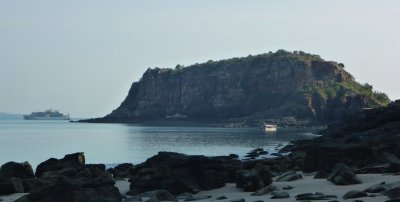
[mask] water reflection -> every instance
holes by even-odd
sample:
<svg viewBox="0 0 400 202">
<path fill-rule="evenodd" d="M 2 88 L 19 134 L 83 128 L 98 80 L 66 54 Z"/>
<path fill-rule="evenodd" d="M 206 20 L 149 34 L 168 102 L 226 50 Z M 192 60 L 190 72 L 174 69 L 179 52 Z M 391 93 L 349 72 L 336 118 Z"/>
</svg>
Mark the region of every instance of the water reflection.
<svg viewBox="0 0 400 202">
<path fill-rule="evenodd" d="M 291 130 L 285 129 L 279 130 L 273 133 L 266 133 L 263 131 L 255 128 L 247 129 L 219 128 L 195 127 L 157 127 L 135 126 L 126 127 L 128 137 L 128 146 L 131 152 L 135 152 L 136 158 L 144 160 L 150 156 L 155 154 L 159 151 L 168 151 L 179 152 L 189 154 L 199 154 L 212 156 L 219 155 L 227 155 L 231 153 L 243 154 L 254 148 L 261 147 L 274 147 L 279 144 L 298 139 L 308 139 L 313 137 L 309 135 L 311 131 L 303 130 Z"/>
<path fill-rule="evenodd" d="M 280 129 L 275 134 L 269 134 L 260 129 L 254 128 L 221 128 L 199 127 L 161 127 L 120 124 L 96 124 L 74 123 L 51 121 L 0 121 L 0 164 L 10 161 L 24 162 L 29 161 L 34 167 L 50 157 L 60 158 L 69 153 L 78 152 L 85 152 L 88 163 L 103 163 L 107 164 L 129 162 L 140 163 L 161 151 L 170 151 L 191 154 L 201 154 L 210 156 L 221 155 L 227 155 L 231 153 L 243 154 L 257 147 L 272 147 L 292 140 L 313 138 L 308 131 Z"/>
</svg>

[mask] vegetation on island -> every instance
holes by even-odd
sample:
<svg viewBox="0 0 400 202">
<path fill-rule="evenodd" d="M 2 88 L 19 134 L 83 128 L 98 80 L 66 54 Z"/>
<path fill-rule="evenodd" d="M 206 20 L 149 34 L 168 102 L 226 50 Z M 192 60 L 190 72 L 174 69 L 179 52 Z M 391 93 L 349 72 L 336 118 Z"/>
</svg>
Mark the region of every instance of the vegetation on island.
<svg viewBox="0 0 400 202">
<path fill-rule="evenodd" d="M 253 121 L 256 126 L 261 121 L 269 119 L 279 119 L 287 117 L 321 123 L 327 123 L 340 120 L 349 114 L 353 114 L 363 109 L 387 105 L 390 101 L 386 94 L 375 91 L 369 83 L 361 84 L 356 81 L 353 76 L 344 69 L 344 64 L 331 61 L 326 61 L 318 55 L 306 53 L 302 51 L 289 52 L 284 50 L 275 51 L 257 55 L 251 55 L 215 61 L 211 60 L 204 63 L 197 63 L 189 66 L 177 65 L 173 68 L 149 68 L 138 82 L 134 82 L 126 98 L 119 107 L 110 114 L 103 118 L 90 120 L 96 122 L 136 122 L 146 120 L 161 120 L 170 117 L 180 117 L 178 121 L 182 120 L 218 122 L 226 120 L 245 120 L 246 124 Z"/>
</svg>

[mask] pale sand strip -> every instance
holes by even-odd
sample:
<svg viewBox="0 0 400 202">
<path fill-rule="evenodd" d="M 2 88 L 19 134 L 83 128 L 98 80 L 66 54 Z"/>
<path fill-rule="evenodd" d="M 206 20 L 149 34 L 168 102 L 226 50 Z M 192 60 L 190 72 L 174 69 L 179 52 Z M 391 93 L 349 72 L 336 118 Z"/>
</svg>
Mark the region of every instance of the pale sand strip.
<svg viewBox="0 0 400 202">
<path fill-rule="evenodd" d="M 355 199 L 345 200 L 342 198 L 345 193 L 352 190 L 359 190 L 361 191 L 371 186 L 379 183 L 384 181 L 387 183 L 396 182 L 400 181 L 400 176 L 391 175 L 371 174 L 364 174 L 362 175 L 356 175 L 361 179 L 363 183 L 362 184 L 342 186 L 337 186 L 333 184 L 325 179 L 313 179 L 313 176 L 304 176 L 304 178 L 296 181 L 288 182 L 274 182 L 273 184 L 278 187 L 280 191 L 285 191 L 281 189 L 286 186 L 290 186 L 295 187 L 290 190 L 286 190 L 289 194 L 291 198 L 285 199 L 270 199 L 272 195 L 268 194 L 263 196 L 250 196 L 251 192 L 243 192 L 242 190 L 235 187 L 235 184 L 227 184 L 225 187 L 213 190 L 203 191 L 196 195 L 212 195 L 212 198 L 205 200 L 199 200 L 199 202 L 204 201 L 229 201 L 235 199 L 239 199 L 244 198 L 248 202 L 259 200 L 267 201 L 288 202 L 296 201 L 294 197 L 298 194 L 306 193 L 310 193 L 321 192 L 327 195 L 333 194 L 337 196 L 339 201 L 351 201 Z M 382 202 L 388 199 L 386 196 L 378 196 L 373 198 L 371 197 L 358 198 L 366 202 Z M 221 200 L 216 200 L 214 199 L 220 196 L 225 196 L 229 199 Z"/>
</svg>

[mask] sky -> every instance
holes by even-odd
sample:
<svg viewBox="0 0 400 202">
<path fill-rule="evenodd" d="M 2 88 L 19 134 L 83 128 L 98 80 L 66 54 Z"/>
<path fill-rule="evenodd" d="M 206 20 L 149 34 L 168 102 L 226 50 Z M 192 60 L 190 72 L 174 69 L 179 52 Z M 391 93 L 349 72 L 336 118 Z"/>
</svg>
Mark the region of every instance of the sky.
<svg viewBox="0 0 400 202">
<path fill-rule="evenodd" d="M 343 63 L 345 67 L 359 82 L 372 84 L 376 90 L 387 93 L 392 100 L 400 98 L 400 59 L 400 1 L 396 0 L 375 1 L 367 0 L 338 0 L 334 1 L 286 0 L 254 0 L 250 1 L 236 0 L 167 0 L 145 0 L 141 1 L 127 0 L 112 1 L 96 0 L 34 0 L 0 0 L 0 112 L 17 113 L 23 114 L 53 108 L 69 114 L 73 117 L 84 118 L 104 116 L 119 106 L 127 94 L 132 82 L 138 81 L 148 67 L 174 67 L 178 64 L 187 66 L 191 64 L 204 62 L 210 59 L 214 60 L 258 54 L 283 49 L 290 51 L 299 50 L 319 55 L 326 60 L 331 60 Z"/>
</svg>

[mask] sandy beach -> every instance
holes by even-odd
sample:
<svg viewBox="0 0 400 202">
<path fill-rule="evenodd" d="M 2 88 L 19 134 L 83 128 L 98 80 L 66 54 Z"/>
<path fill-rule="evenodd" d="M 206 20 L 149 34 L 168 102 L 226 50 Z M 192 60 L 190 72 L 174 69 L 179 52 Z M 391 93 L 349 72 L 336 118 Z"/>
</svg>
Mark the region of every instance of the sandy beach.
<svg viewBox="0 0 400 202">
<path fill-rule="evenodd" d="M 273 184 L 281 191 L 284 186 L 291 186 L 294 188 L 290 190 L 283 190 L 290 194 L 290 198 L 282 199 L 270 199 L 271 195 L 269 194 L 261 196 L 251 196 L 251 192 L 244 192 L 240 189 L 236 188 L 234 184 L 227 184 L 225 187 L 218 189 L 200 192 L 196 195 L 211 195 L 212 197 L 206 200 L 198 200 L 201 201 L 213 201 L 220 196 L 224 196 L 228 198 L 220 201 L 229 201 L 237 199 L 245 199 L 245 201 L 255 201 L 259 200 L 268 201 L 276 201 L 285 202 L 296 201 L 295 196 L 299 194 L 321 192 L 327 195 L 336 195 L 338 201 L 351 201 L 355 199 L 344 200 L 343 195 L 349 191 L 354 190 L 362 191 L 371 186 L 382 182 L 391 183 L 400 181 L 400 176 L 376 174 L 364 174 L 356 176 L 363 182 L 361 184 L 342 186 L 338 186 L 324 179 L 313 179 L 314 175 L 305 175 L 302 179 L 290 182 L 273 182 Z M 357 198 L 365 202 L 381 202 L 389 199 L 385 196 L 378 196 L 374 197 L 369 197 Z"/>
<path fill-rule="evenodd" d="M 299 194 L 321 192 L 327 195 L 337 195 L 337 201 L 351 201 L 356 199 L 343 200 L 343 195 L 349 191 L 354 190 L 362 191 L 369 187 L 382 182 L 391 183 L 396 182 L 400 182 L 400 175 L 384 174 L 360 174 L 356 176 L 363 182 L 360 184 L 341 186 L 335 185 L 325 179 L 313 179 L 315 173 L 303 174 L 303 179 L 289 182 L 272 182 L 281 192 L 285 186 L 291 186 L 294 188 L 290 190 L 283 190 L 290 194 L 290 198 L 282 199 L 270 199 L 272 194 L 268 194 L 261 196 L 251 196 L 252 192 L 245 192 L 241 189 L 236 187 L 234 183 L 229 183 L 225 186 L 221 188 L 207 191 L 201 191 L 193 196 L 211 196 L 211 198 L 199 200 L 196 201 L 228 201 L 240 199 L 245 199 L 245 201 L 255 201 L 259 200 L 266 201 L 276 201 L 285 202 L 296 201 L 295 196 Z M 388 197 L 379 195 L 375 197 L 370 197 L 356 198 L 365 202 L 382 202 L 389 199 Z M 129 184 L 127 181 L 120 180 L 115 182 L 120 191 L 124 195 L 129 189 Z M 224 195 L 227 199 L 219 200 L 215 199 Z M 145 202 L 147 198 L 143 198 Z"/>
<path fill-rule="evenodd" d="M 314 179 L 315 173 L 309 173 L 307 174 L 303 174 L 303 179 L 287 182 L 275 182 L 271 183 L 278 188 L 278 191 L 286 191 L 290 196 L 289 198 L 281 199 L 271 199 L 272 195 L 268 194 L 260 196 L 251 196 L 252 192 L 245 192 L 241 189 L 236 187 L 234 183 L 227 183 L 224 187 L 212 190 L 202 191 L 194 195 L 194 197 L 211 196 L 210 198 L 198 200 L 196 201 L 229 201 L 243 199 L 246 201 L 276 201 L 285 202 L 296 201 L 295 196 L 299 194 L 321 192 L 327 195 L 337 195 L 337 201 L 352 201 L 355 199 L 349 199 L 347 200 L 343 199 L 344 194 L 352 190 L 362 191 L 371 186 L 384 182 L 389 183 L 400 182 L 400 175 L 386 174 L 358 174 L 357 177 L 363 182 L 360 184 L 341 186 L 335 185 L 325 179 Z M 122 195 L 125 195 L 129 190 L 129 183 L 127 178 L 120 180 L 116 180 L 116 186 Z M 368 197 L 356 198 L 365 202 L 382 202 L 389 199 L 388 197 L 380 195 L 373 197 Z M 0 197 L 0 201 L 9 202 L 14 201 L 27 193 L 18 193 Z M 294 187 L 289 190 L 284 190 L 282 189 L 287 186 Z M 217 200 L 217 198 L 225 195 L 226 199 Z M 146 202 L 147 198 L 144 197 L 141 199 Z M 182 198 L 178 201 L 184 201 Z"/>
</svg>

